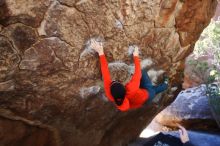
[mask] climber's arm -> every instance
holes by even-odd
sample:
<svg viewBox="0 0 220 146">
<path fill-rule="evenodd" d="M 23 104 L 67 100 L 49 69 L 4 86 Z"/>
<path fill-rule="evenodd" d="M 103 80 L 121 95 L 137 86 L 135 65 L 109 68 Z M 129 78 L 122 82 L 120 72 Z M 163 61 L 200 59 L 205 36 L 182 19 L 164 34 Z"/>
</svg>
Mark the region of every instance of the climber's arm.
<svg viewBox="0 0 220 146">
<path fill-rule="evenodd" d="M 133 92 L 137 91 L 139 89 L 141 76 L 141 70 L 139 58 L 138 56 L 139 52 L 137 47 L 135 47 L 135 49 L 133 53 L 133 57 L 135 66 L 135 71 L 132 77 L 132 78 L 128 84 L 128 89 L 130 93 Z"/>
<path fill-rule="evenodd" d="M 101 66 L 101 71 L 104 83 L 104 87 L 107 98 L 111 101 L 114 101 L 112 96 L 111 95 L 110 90 L 111 80 L 110 73 L 108 68 L 108 64 L 104 54 L 102 43 L 98 42 L 94 41 L 96 40 L 91 40 L 91 48 L 93 48 L 99 55 L 100 62 Z"/>
<path fill-rule="evenodd" d="M 110 90 L 111 80 L 110 73 L 108 67 L 107 61 L 104 54 L 99 54 L 100 62 L 101 66 L 101 70 L 104 83 L 104 87 L 106 95 L 110 101 L 114 101 L 113 96 L 112 98 Z"/>
</svg>

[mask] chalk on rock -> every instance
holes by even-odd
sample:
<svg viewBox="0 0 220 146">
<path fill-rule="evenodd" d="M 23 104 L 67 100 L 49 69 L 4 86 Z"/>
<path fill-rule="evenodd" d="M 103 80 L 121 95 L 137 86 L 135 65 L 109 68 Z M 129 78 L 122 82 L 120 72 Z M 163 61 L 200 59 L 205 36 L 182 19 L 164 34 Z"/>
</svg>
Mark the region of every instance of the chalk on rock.
<svg viewBox="0 0 220 146">
<path fill-rule="evenodd" d="M 109 65 L 108 66 L 111 74 L 112 80 L 118 80 L 122 82 L 123 84 L 127 83 L 130 79 L 131 77 L 131 73 L 130 71 L 131 69 L 126 63 L 117 61 L 118 62 L 113 62 L 109 63 Z"/>
<path fill-rule="evenodd" d="M 158 79 L 158 77 L 164 73 L 166 71 L 162 70 L 159 70 L 157 71 L 153 69 L 150 69 L 148 72 L 148 74 L 151 79 L 153 85 L 155 85 L 157 83 Z"/>
<path fill-rule="evenodd" d="M 109 68 L 112 68 L 112 70 L 116 71 L 121 69 L 122 67 L 127 66 L 125 67 L 129 66 L 125 63 L 120 61 L 115 61 L 117 62 L 113 62 L 109 63 L 108 67 L 109 65 Z"/>
<path fill-rule="evenodd" d="M 139 48 L 137 45 L 129 45 L 128 50 L 128 55 L 132 55 L 136 47 Z M 140 53 L 140 48 L 139 50 L 139 55 Z"/>
<path fill-rule="evenodd" d="M 132 55 L 134 51 L 134 47 L 130 45 L 129 44 L 128 50 L 128 54 L 131 55 Z"/>
<path fill-rule="evenodd" d="M 154 64 L 151 58 L 147 58 L 147 59 L 142 60 L 140 64 L 141 64 L 141 69 L 149 68 L 150 66 Z M 129 66 L 129 73 L 134 74 L 135 68 L 134 64 L 130 65 Z"/>
<path fill-rule="evenodd" d="M 90 39 L 86 41 L 84 51 L 80 54 L 80 58 L 84 57 L 88 55 L 93 55 L 97 52 L 95 50 L 91 48 L 91 41 L 94 40 L 97 42 L 100 42 L 103 46 L 104 42 L 104 39 L 101 37 L 92 37 L 94 38 L 90 38 Z"/>
<path fill-rule="evenodd" d="M 98 93 L 100 90 L 100 86 L 92 86 L 90 87 L 84 87 L 80 89 L 80 94 L 83 99 L 88 98 L 90 96 L 98 94 Z"/>
<path fill-rule="evenodd" d="M 104 95 L 106 94 L 102 94 L 101 96 L 101 100 L 105 101 L 103 102 L 108 102 L 108 98 Z"/>
<path fill-rule="evenodd" d="M 117 19 L 115 23 L 116 28 L 123 29 L 123 22 Z"/>
<path fill-rule="evenodd" d="M 87 2 L 89 0 L 79 0 L 76 4 L 76 5 L 80 5 Z"/>
<path fill-rule="evenodd" d="M 151 58 L 148 58 L 141 61 L 141 67 L 142 69 L 145 68 L 149 67 L 154 64 Z"/>
<path fill-rule="evenodd" d="M 179 88 L 175 86 L 176 87 L 172 87 L 171 90 L 171 92 L 174 92 Z"/>
<path fill-rule="evenodd" d="M 129 70 L 127 71 L 131 74 L 134 74 L 135 70 L 135 69 L 134 65 L 129 65 Z"/>
<path fill-rule="evenodd" d="M 161 93 L 159 93 L 159 95 L 158 93 L 152 101 L 154 103 L 159 103 L 159 102 L 162 98 L 163 97 Z"/>
</svg>

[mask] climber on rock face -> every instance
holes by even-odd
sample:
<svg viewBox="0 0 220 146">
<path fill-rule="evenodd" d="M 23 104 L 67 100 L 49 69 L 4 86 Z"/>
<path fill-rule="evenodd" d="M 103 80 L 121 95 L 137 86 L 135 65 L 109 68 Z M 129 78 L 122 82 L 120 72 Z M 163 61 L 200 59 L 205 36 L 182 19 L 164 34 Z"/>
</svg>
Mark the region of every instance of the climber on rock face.
<svg viewBox="0 0 220 146">
<path fill-rule="evenodd" d="M 112 81 L 111 79 L 107 61 L 104 54 L 103 46 L 101 42 L 98 42 L 93 39 L 91 41 L 90 47 L 96 51 L 99 55 L 101 67 L 102 77 L 103 75 L 104 87 L 107 98 L 111 101 L 115 103 L 117 108 L 122 111 L 127 111 L 127 110 L 141 107 L 145 102 L 149 102 L 150 103 L 155 96 L 157 94 L 167 89 L 168 87 L 168 80 L 167 80 L 163 83 L 157 86 L 153 86 L 149 77 L 146 71 L 143 70 L 141 71 L 140 63 L 139 58 L 139 48 L 136 46 L 134 46 L 133 56 L 135 67 L 135 71 L 133 75 L 131 80 L 124 86 L 123 84 L 118 81 Z"/>
</svg>

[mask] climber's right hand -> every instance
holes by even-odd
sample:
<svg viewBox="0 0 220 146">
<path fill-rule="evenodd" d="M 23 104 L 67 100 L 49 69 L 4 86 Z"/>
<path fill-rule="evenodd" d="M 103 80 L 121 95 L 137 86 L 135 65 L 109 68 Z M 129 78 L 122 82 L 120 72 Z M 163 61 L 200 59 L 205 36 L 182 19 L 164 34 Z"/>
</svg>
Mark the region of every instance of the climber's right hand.
<svg viewBox="0 0 220 146">
<path fill-rule="evenodd" d="M 139 56 L 139 47 L 135 45 L 133 46 L 134 48 L 133 56 Z"/>
<path fill-rule="evenodd" d="M 99 55 L 103 55 L 104 54 L 103 47 L 103 43 L 101 42 L 97 42 L 97 41 L 93 39 L 92 38 L 90 47 L 96 51 Z"/>
</svg>

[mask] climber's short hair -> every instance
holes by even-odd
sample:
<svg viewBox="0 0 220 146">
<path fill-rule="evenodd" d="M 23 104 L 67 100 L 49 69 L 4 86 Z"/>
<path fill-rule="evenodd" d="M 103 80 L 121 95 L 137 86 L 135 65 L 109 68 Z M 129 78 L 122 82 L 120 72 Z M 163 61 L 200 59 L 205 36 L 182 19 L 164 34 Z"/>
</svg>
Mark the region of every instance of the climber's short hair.
<svg viewBox="0 0 220 146">
<path fill-rule="evenodd" d="M 116 104 L 119 105 L 121 105 L 122 104 L 125 97 L 126 91 L 124 85 L 122 84 L 118 81 L 112 81 L 110 88 L 111 94 L 112 95 L 114 99 Z"/>
</svg>

